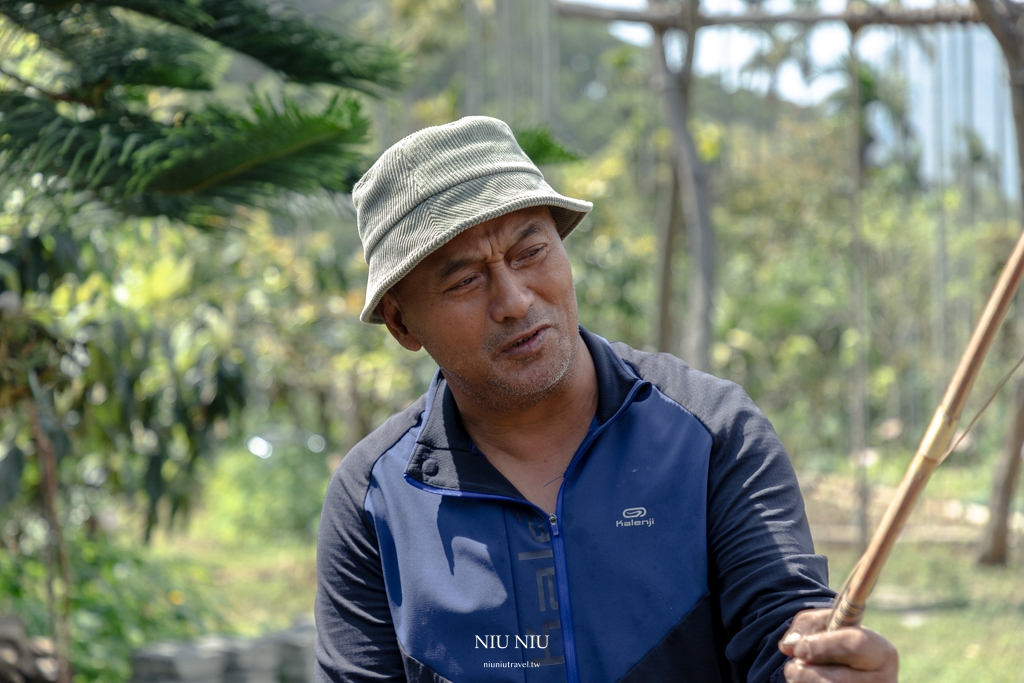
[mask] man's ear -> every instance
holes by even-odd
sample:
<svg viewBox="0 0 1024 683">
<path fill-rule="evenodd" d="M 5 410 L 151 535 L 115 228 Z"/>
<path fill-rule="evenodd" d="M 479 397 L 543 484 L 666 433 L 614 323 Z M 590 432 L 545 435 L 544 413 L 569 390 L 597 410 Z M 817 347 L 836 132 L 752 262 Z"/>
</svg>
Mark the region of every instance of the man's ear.
<svg viewBox="0 0 1024 683">
<path fill-rule="evenodd" d="M 385 293 L 375 310 L 383 320 L 389 332 L 401 346 L 411 351 L 417 351 L 423 346 L 405 325 L 401 305 L 398 299 L 390 289 Z"/>
</svg>

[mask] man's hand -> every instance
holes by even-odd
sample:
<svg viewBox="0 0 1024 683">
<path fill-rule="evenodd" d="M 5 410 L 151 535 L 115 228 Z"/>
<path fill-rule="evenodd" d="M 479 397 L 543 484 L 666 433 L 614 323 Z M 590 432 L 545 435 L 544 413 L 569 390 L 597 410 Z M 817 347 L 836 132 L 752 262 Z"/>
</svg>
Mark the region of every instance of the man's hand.
<svg viewBox="0 0 1024 683">
<path fill-rule="evenodd" d="M 898 676 L 898 653 L 891 643 L 876 632 L 861 627 L 840 629 L 832 632 L 826 632 L 831 609 L 818 609 L 801 611 L 794 617 L 791 627 L 779 643 L 779 650 L 793 658 L 786 663 L 784 671 L 786 683 L 896 683 Z"/>
</svg>

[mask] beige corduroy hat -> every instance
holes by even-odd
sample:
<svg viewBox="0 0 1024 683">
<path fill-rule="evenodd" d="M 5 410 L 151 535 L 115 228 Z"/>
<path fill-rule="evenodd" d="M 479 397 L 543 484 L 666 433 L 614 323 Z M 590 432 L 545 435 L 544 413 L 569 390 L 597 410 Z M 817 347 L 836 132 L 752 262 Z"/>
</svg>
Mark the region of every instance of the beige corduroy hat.
<svg viewBox="0 0 1024 683">
<path fill-rule="evenodd" d="M 440 126 L 425 128 L 401 140 L 385 151 L 352 189 L 358 228 L 369 270 L 365 304 L 359 319 L 368 323 L 384 323 L 375 310 L 384 293 L 430 254 L 466 229 L 506 213 L 533 206 L 548 205 L 562 239 L 577 226 L 592 208 L 592 203 L 559 195 L 545 181 L 542 174 L 519 146 L 510 128 L 502 120 L 474 115 Z"/>
</svg>

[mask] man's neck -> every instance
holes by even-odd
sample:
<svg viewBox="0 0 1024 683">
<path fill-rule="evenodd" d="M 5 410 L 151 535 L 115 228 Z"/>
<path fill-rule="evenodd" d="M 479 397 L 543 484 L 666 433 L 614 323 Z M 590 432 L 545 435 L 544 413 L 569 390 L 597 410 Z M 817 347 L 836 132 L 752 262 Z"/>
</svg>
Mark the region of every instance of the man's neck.
<svg viewBox="0 0 1024 683">
<path fill-rule="evenodd" d="M 585 436 L 596 412 L 598 395 L 598 385 L 593 359 L 582 337 L 577 336 L 577 351 L 566 377 L 552 392 L 533 405 L 514 411 L 497 411 L 482 405 L 452 387 L 463 424 L 476 445 L 496 465 L 495 458 L 511 458 L 525 465 L 534 462 L 550 462 L 552 456 L 568 452 L 569 459 Z"/>
</svg>

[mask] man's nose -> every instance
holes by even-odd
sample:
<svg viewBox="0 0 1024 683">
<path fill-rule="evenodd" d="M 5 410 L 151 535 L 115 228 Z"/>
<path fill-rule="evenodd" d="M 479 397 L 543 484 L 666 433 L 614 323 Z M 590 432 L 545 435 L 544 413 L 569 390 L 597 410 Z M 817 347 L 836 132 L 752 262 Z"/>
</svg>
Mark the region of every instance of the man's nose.
<svg viewBox="0 0 1024 683">
<path fill-rule="evenodd" d="M 526 285 L 521 276 L 511 269 L 505 267 L 496 269 L 492 272 L 491 283 L 491 297 L 490 314 L 497 323 L 509 319 L 517 319 L 525 316 L 533 302 L 534 297 L 533 293 Z"/>
</svg>

